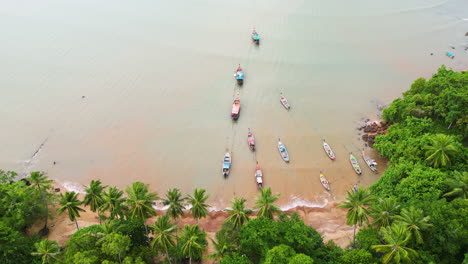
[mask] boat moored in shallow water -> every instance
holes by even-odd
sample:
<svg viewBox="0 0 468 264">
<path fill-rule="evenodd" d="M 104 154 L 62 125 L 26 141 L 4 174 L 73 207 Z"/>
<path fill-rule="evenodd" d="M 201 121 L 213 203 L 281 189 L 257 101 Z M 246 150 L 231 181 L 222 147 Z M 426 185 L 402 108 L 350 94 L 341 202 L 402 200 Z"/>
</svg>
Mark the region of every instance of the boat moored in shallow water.
<svg viewBox="0 0 468 264">
<path fill-rule="evenodd" d="M 257 165 L 255 171 L 255 178 L 258 188 L 262 188 L 263 186 L 263 176 L 262 171 L 257 161 Z"/>
<path fill-rule="evenodd" d="M 280 101 L 284 107 L 288 110 L 291 108 L 290 104 L 289 104 L 287 99 L 286 98 L 286 97 L 281 94 L 280 95 Z"/>
<path fill-rule="evenodd" d="M 335 160 L 335 156 L 331 148 L 328 143 L 324 140 L 323 141 L 323 147 L 326 153 L 329 157 L 331 160 Z"/>
<path fill-rule="evenodd" d="M 238 95 L 234 100 L 232 107 L 231 113 L 231 117 L 233 120 L 237 120 L 239 118 L 240 112 L 240 99 Z"/>
<path fill-rule="evenodd" d="M 353 168 L 358 175 L 361 175 L 362 173 L 362 171 L 359 165 L 357 160 L 352 154 L 351 152 L 350 155 L 350 160 L 351 164 L 353 167 Z"/>
<path fill-rule="evenodd" d="M 368 166 L 373 172 L 377 173 L 377 167 L 375 166 L 379 165 L 374 161 L 376 160 L 371 159 L 369 155 L 363 150 L 362 152 L 362 156 L 364 160 Z"/>
<path fill-rule="evenodd" d="M 223 162 L 223 169 L 222 167 L 223 176 L 226 177 L 229 175 L 231 167 L 231 156 L 229 152 L 227 152 L 224 157 Z"/>
<path fill-rule="evenodd" d="M 259 45 L 260 41 L 260 37 L 256 30 L 254 29 L 253 28 L 252 35 L 252 40 L 253 40 L 255 44 Z"/>
<path fill-rule="evenodd" d="M 240 65 L 239 63 L 239 65 L 234 76 L 235 76 L 236 79 L 238 84 L 241 85 L 243 84 L 244 78 L 244 73 Z"/>
<path fill-rule="evenodd" d="M 330 184 L 323 174 L 321 170 L 320 172 L 320 180 L 323 187 L 328 191 L 330 191 L 331 190 L 330 185 Z"/>
<path fill-rule="evenodd" d="M 251 131 L 249 127 L 247 138 L 248 145 L 251 151 L 255 151 L 255 139 L 252 132 Z"/>
<path fill-rule="evenodd" d="M 279 138 L 278 140 L 278 149 L 282 158 L 285 162 L 289 162 L 290 160 L 289 154 L 285 146 L 280 140 Z"/>
</svg>

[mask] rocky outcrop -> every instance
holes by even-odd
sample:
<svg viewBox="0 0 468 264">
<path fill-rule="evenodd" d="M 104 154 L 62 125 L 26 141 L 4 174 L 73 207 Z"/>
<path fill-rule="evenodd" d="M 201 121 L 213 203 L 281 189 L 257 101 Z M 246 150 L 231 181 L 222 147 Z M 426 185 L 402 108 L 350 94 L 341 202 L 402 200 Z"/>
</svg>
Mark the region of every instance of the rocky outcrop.
<svg viewBox="0 0 468 264">
<path fill-rule="evenodd" d="M 368 120 L 366 120 L 365 124 L 357 128 L 361 131 L 363 132 L 361 139 L 366 142 L 366 146 L 368 146 L 372 147 L 375 141 L 375 137 L 378 135 L 385 134 L 387 133 L 387 129 L 389 126 L 389 124 L 386 124 L 382 122 L 383 121 L 377 122 L 378 121 L 371 122 Z"/>
</svg>

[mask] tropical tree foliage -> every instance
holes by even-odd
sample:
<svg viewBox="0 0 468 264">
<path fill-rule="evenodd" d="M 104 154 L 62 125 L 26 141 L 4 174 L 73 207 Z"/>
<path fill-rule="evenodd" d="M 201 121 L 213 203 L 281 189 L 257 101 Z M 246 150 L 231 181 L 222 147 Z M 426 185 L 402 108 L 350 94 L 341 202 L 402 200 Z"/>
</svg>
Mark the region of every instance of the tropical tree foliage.
<svg viewBox="0 0 468 264">
<path fill-rule="evenodd" d="M 109 211 L 109 219 L 121 219 L 124 217 L 124 213 L 128 210 L 128 208 L 125 203 L 126 199 L 126 198 L 123 197 L 123 191 L 120 190 L 116 187 L 109 187 L 108 190 L 103 193 L 103 203 L 99 209 L 101 212 Z"/>
<path fill-rule="evenodd" d="M 429 161 L 430 165 L 436 168 L 442 167 L 446 167 L 451 165 L 451 159 L 455 156 L 460 152 L 458 148 L 454 143 L 455 142 L 451 136 L 443 134 L 437 134 L 430 138 L 429 138 L 431 143 L 425 147 L 426 151 L 426 160 Z"/>
<path fill-rule="evenodd" d="M 181 246 L 181 251 L 183 255 L 189 258 L 190 264 L 192 263 L 192 259 L 199 259 L 202 257 L 202 253 L 204 252 L 207 245 L 206 233 L 200 229 L 198 225 L 189 226 L 191 225 L 185 225 L 181 232 L 180 240 L 179 242 Z"/>
<path fill-rule="evenodd" d="M 85 206 L 90 206 L 91 212 L 95 212 L 104 204 L 103 195 L 104 189 L 107 187 L 100 184 L 102 184 L 100 180 L 92 180 L 89 186 L 89 187 L 84 188 L 86 193 L 83 201 Z"/>
<path fill-rule="evenodd" d="M 279 194 L 277 194 L 273 195 L 271 189 L 269 188 L 262 188 L 261 191 L 260 195 L 257 199 L 256 201 L 256 205 L 253 209 L 258 209 L 257 217 L 262 218 L 266 218 L 273 219 L 273 214 L 279 211 L 278 207 L 273 204 L 278 200 L 279 196 Z"/>
<path fill-rule="evenodd" d="M 377 252 L 383 253 L 385 254 L 382 259 L 382 263 L 386 264 L 392 261 L 395 263 L 407 262 L 411 263 L 418 254 L 415 250 L 406 246 L 410 241 L 411 237 L 411 233 L 403 225 L 394 224 L 391 226 L 381 228 L 381 232 L 386 244 L 380 245 L 375 245 L 371 247 Z"/>
<path fill-rule="evenodd" d="M 168 215 L 167 214 L 163 216 L 159 216 L 156 222 L 152 225 L 150 227 L 155 236 L 151 242 L 152 249 L 153 248 L 165 253 L 167 259 L 169 256 L 169 250 L 175 247 L 175 237 L 174 233 L 176 230 L 176 225 L 171 223 Z"/>
<path fill-rule="evenodd" d="M 371 206 L 369 215 L 373 218 L 373 225 L 378 228 L 388 226 L 392 224 L 394 217 L 398 214 L 400 206 L 395 199 L 389 198 L 384 199 L 380 198 L 373 202 Z"/>
<path fill-rule="evenodd" d="M 193 196 L 188 196 L 188 201 L 191 206 L 190 210 L 198 225 L 198 220 L 207 216 L 208 215 L 208 211 L 209 205 L 205 203 L 209 197 L 209 195 L 205 195 L 206 191 L 205 189 L 201 189 L 195 188 Z"/>
<path fill-rule="evenodd" d="M 51 241 L 47 239 L 45 239 L 35 244 L 36 251 L 32 253 L 31 254 L 35 256 L 39 256 L 41 259 L 43 264 L 54 263 L 57 259 L 58 254 L 60 253 L 60 249 L 56 241 Z"/>
<path fill-rule="evenodd" d="M 64 194 L 60 194 L 61 199 L 60 197 L 59 205 L 62 206 L 56 211 L 60 214 L 64 213 L 66 211 L 70 220 L 75 221 L 77 229 L 79 229 L 78 225 L 77 218 L 81 216 L 79 212 L 85 212 L 85 210 L 80 207 L 79 207 L 82 203 L 83 202 L 78 200 L 78 193 L 72 192 L 67 192 Z"/>
<path fill-rule="evenodd" d="M 428 223 L 430 217 L 424 216 L 422 209 L 417 209 L 411 206 L 409 209 L 403 208 L 400 215 L 396 216 L 396 223 L 400 225 L 405 226 L 417 243 L 422 244 L 423 240 L 421 233 L 422 230 L 429 228 L 432 225 Z"/>
<path fill-rule="evenodd" d="M 227 209 L 226 211 L 230 213 L 230 216 L 225 220 L 228 222 L 232 223 L 235 228 L 239 228 L 245 223 L 249 220 L 249 215 L 252 214 L 252 210 L 248 209 L 245 208 L 245 204 L 246 200 L 245 198 L 239 198 L 235 197 L 233 201 L 231 201 L 231 203 L 232 209 Z"/>
<path fill-rule="evenodd" d="M 182 194 L 180 190 L 176 188 L 172 188 L 174 189 L 169 189 L 166 193 L 166 199 L 162 200 L 163 205 L 168 206 L 166 213 L 170 216 L 175 220 L 180 216 L 183 216 L 184 214 L 183 210 L 185 209 L 185 202 L 186 198 L 183 198 Z"/>
<path fill-rule="evenodd" d="M 449 189 L 449 191 L 442 196 L 446 197 L 457 197 L 465 199 L 468 199 L 468 173 L 467 171 L 461 172 L 455 171 L 452 177 L 446 179 L 445 184 Z"/>
</svg>

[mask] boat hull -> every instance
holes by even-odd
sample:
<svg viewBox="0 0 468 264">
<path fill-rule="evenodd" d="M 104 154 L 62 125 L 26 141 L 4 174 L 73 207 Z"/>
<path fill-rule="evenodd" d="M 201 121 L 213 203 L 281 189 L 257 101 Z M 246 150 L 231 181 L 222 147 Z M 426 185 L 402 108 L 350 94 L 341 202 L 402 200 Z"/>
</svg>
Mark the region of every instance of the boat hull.
<svg viewBox="0 0 468 264">
<path fill-rule="evenodd" d="M 279 142 L 278 144 L 278 148 L 280 155 L 284 161 L 288 163 L 290 160 L 289 154 L 286 148 L 283 143 Z"/>
</svg>

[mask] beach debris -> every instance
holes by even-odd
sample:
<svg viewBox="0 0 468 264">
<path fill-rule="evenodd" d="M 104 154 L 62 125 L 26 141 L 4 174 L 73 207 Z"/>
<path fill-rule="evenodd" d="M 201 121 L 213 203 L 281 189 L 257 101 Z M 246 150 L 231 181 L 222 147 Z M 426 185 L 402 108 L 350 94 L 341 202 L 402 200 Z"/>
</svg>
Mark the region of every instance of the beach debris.
<svg viewBox="0 0 468 264">
<path fill-rule="evenodd" d="M 54 191 L 56 192 L 60 192 L 62 190 L 59 188 L 55 188 Z"/>
</svg>

